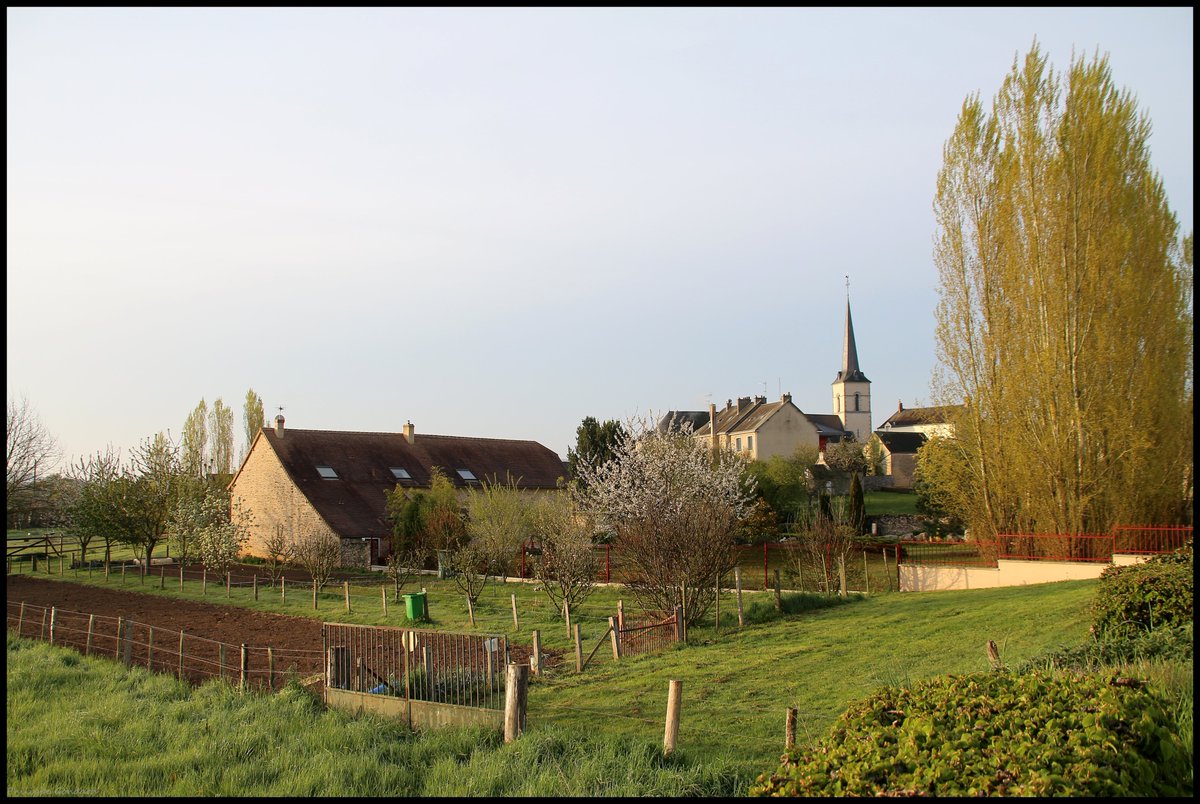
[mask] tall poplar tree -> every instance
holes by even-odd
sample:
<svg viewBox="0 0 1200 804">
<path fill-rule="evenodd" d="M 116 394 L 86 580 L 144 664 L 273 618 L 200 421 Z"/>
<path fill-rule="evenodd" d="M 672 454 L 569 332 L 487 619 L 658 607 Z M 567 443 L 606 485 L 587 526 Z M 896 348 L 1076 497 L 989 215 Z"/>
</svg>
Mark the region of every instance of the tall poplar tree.
<svg viewBox="0 0 1200 804">
<path fill-rule="evenodd" d="M 983 540 L 1003 532 L 1100 533 L 1115 525 L 1175 522 L 1192 490 L 1191 400 L 1192 380 L 1191 234 L 1183 241 L 1160 180 L 1150 164 L 1150 123 L 1129 92 L 1115 87 L 1106 57 L 1077 58 L 1064 76 L 1052 71 L 1036 42 L 1023 60 L 1016 59 L 989 111 L 977 96 L 967 97 L 946 147 L 934 205 L 937 227 L 934 256 L 939 275 L 936 333 L 938 360 L 933 391 L 940 404 L 962 404 L 953 447 L 968 474 L 940 494 Z"/>
<path fill-rule="evenodd" d="M 233 456 L 233 413 L 219 397 L 214 402 L 210 412 L 211 456 L 212 471 L 221 474 L 226 474 L 232 471 L 231 465 Z"/>
<path fill-rule="evenodd" d="M 244 404 L 243 416 L 246 440 L 244 448 L 248 451 L 258 432 L 264 426 L 264 412 L 262 398 L 251 387 L 247 392 Z"/>
<path fill-rule="evenodd" d="M 205 464 L 207 456 L 208 434 L 208 410 L 205 400 L 201 399 L 198 405 L 186 419 L 183 428 L 181 442 L 181 460 L 184 471 L 189 474 L 196 477 L 203 477 L 206 471 Z"/>
</svg>

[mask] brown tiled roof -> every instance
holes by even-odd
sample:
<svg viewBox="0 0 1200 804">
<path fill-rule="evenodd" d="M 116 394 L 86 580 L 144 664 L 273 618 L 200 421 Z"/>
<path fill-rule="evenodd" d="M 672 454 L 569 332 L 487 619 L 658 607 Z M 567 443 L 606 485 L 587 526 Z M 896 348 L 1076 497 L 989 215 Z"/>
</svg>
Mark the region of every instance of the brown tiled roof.
<svg viewBox="0 0 1200 804">
<path fill-rule="evenodd" d="M 385 513 L 387 496 L 397 484 L 417 488 L 429 486 L 432 467 L 441 467 L 452 483 L 460 487 L 473 485 L 459 476 L 457 469 L 467 469 L 481 482 L 513 480 L 522 489 L 552 489 L 566 476 L 562 461 L 553 451 L 534 441 L 529 441 L 416 434 L 412 445 L 403 434 L 287 429 L 282 439 L 271 428 L 264 428 L 263 435 L 297 486 L 334 530 L 342 537 L 381 536 L 390 532 Z M 323 479 L 316 466 L 332 467 L 338 479 Z M 412 479 L 397 481 L 390 468 L 405 468 Z"/>
<path fill-rule="evenodd" d="M 924 424 L 940 424 L 949 423 L 954 413 L 962 408 L 961 406 L 953 405 L 904 409 L 899 410 L 886 420 L 879 428 L 884 429 L 892 427 L 910 426 Z"/>
</svg>

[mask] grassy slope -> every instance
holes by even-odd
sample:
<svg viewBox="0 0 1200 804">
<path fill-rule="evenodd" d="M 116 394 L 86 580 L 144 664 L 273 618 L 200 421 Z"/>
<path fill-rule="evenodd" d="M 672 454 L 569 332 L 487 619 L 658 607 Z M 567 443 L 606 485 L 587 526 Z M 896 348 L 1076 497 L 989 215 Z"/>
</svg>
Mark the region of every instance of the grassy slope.
<svg viewBox="0 0 1200 804">
<path fill-rule="evenodd" d="M 288 696 L 243 698 L 206 689 L 191 696 L 165 677 L 144 681 L 141 674 L 79 657 L 50 661 L 36 655 L 16 661 L 10 640 L 8 692 L 8 781 L 10 794 L 59 787 L 125 792 L 304 794 L 556 794 L 717 794 L 741 791 L 757 774 L 774 768 L 782 749 L 785 708 L 799 708 L 801 743 L 820 737 L 849 702 L 879 686 L 938 674 L 985 669 L 985 641 L 994 639 L 1009 664 L 1085 638 L 1094 580 L 1005 589 L 882 596 L 750 626 L 740 632 L 694 629 L 690 646 L 614 664 L 605 646 L 597 654 L 598 664 L 579 677 L 566 669 L 532 684 L 529 697 L 529 736 L 514 747 L 459 730 L 412 739 L 396 727 L 353 720 L 334 712 L 316 714 Z M 677 756 L 666 762 L 657 758 L 669 679 L 683 679 L 683 709 Z M 769 606 L 758 603 L 753 618 L 772 617 Z"/>
</svg>

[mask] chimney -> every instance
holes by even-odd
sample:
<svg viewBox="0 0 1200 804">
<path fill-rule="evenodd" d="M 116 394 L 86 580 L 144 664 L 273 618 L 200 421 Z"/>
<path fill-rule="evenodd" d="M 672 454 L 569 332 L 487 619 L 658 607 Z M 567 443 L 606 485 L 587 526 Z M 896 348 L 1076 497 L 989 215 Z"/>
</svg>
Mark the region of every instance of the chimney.
<svg viewBox="0 0 1200 804">
<path fill-rule="evenodd" d="M 781 401 L 786 403 L 790 403 L 792 399 L 792 396 L 789 391 L 781 396 Z"/>
<path fill-rule="evenodd" d="M 755 404 L 766 404 L 766 396 L 756 395 L 754 399 Z"/>
<path fill-rule="evenodd" d="M 403 434 L 410 445 L 414 443 L 415 437 L 414 427 L 411 421 L 408 421 L 403 428 Z"/>
<path fill-rule="evenodd" d="M 717 453 L 718 446 L 717 433 L 715 424 L 716 416 L 716 408 L 715 403 L 710 403 L 709 406 L 710 445 L 711 451 L 714 455 Z"/>
<path fill-rule="evenodd" d="M 751 397 L 739 397 L 737 400 L 737 409 L 740 413 L 744 408 L 748 408 L 751 403 Z"/>
<path fill-rule="evenodd" d="M 902 400 L 899 400 L 898 409 L 897 413 L 898 412 L 902 412 L 904 410 Z"/>
<path fill-rule="evenodd" d="M 284 417 L 281 412 L 275 419 L 275 434 L 277 438 L 283 438 L 285 433 L 284 425 L 285 421 Z"/>
</svg>

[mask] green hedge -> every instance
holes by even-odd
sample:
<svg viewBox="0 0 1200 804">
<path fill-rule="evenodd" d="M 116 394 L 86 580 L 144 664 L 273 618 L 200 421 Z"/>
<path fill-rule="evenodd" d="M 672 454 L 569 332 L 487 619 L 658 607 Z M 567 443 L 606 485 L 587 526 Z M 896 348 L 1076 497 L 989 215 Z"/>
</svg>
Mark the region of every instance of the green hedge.
<svg viewBox="0 0 1200 804">
<path fill-rule="evenodd" d="M 761 775 L 750 792 L 754 795 L 1117 796 L 1174 796 L 1191 794 L 1191 757 L 1174 732 L 1166 703 L 1155 693 L 1110 675 L 986 673 L 939 677 L 904 688 L 887 687 L 850 707 L 823 741 L 804 756 L 785 755 L 783 764 L 773 775 Z"/>
<path fill-rule="evenodd" d="M 1193 565 L 1190 545 L 1182 551 L 1155 557 L 1142 564 L 1108 568 L 1102 573 L 1093 607 L 1093 626 L 1097 634 L 1127 634 L 1152 631 L 1157 628 L 1176 626 L 1193 622 Z"/>
<path fill-rule="evenodd" d="M 1017 668 L 1017 672 L 1040 670 L 1100 671 L 1113 666 L 1141 661 L 1192 661 L 1194 652 L 1193 623 L 1189 623 L 1126 634 L 1103 633 L 1079 646 L 1067 647 L 1027 660 Z"/>
</svg>

